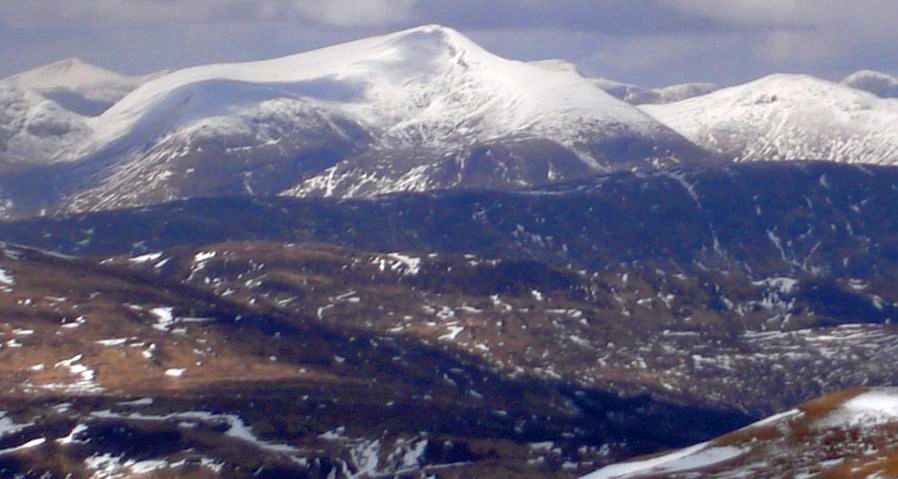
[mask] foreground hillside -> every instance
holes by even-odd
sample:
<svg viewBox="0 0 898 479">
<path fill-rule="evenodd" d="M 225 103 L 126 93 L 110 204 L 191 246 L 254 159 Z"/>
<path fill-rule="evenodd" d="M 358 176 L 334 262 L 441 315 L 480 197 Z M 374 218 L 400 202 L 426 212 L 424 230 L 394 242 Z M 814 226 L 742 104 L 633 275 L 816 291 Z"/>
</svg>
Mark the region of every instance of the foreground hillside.
<svg viewBox="0 0 898 479">
<path fill-rule="evenodd" d="M 564 301 L 543 278 L 523 278 L 508 286 L 504 270 L 533 266 L 485 262 L 483 269 L 463 271 L 470 258 L 444 258 L 435 266 L 416 263 L 405 256 L 351 252 L 339 248 L 232 244 L 112 261 L 100 264 L 5 244 L 0 259 L 0 475 L 7 477 L 212 477 L 422 477 L 574 477 L 614 460 L 697 441 L 747 423 L 748 415 L 661 400 L 645 395 L 622 395 L 612 389 L 570 384 L 558 375 L 539 377 L 529 370 L 510 371 L 494 360 L 524 347 L 521 323 L 540 328 L 536 314 L 527 315 L 520 304 L 538 287 L 546 291 L 545 301 Z M 463 346 L 474 339 L 483 355 L 472 354 Z M 474 272 L 485 273 L 479 285 L 469 281 Z M 498 314 L 500 307 L 506 300 L 516 310 Z M 700 418 L 705 427 L 685 427 Z M 515 326 L 492 328 L 506 321 Z"/>
<path fill-rule="evenodd" d="M 722 478 L 743 477 L 762 478 L 813 477 L 838 479 L 895 477 L 898 472 L 898 443 L 895 439 L 895 432 L 898 427 L 898 391 L 891 389 L 867 389 L 857 388 L 827 395 L 714 440 L 671 453 L 609 466 L 583 479 L 690 478 Z"/>
</svg>

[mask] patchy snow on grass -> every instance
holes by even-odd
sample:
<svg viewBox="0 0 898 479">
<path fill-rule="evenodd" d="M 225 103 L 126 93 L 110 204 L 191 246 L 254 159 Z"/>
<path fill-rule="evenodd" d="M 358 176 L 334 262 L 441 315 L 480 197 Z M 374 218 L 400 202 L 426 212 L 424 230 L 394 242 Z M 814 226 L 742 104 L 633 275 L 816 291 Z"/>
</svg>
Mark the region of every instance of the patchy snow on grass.
<svg viewBox="0 0 898 479">
<path fill-rule="evenodd" d="M 183 376 L 184 372 L 187 370 L 183 368 L 170 368 L 165 371 L 165 376 L 172 377 L 179 377 Z"/>
<path fill-rule="evenodd" d="M 93 471 L 93 479 L 115 479 L 129 477 L 136 475 L 148 474 L 160 469 L 172 467 L 166 460 L 152 460 L 136 461 L 132 459 L 125 459 L 108 453 L 96 455 L 86 458 L 84 462 L 87 469 Z"/>
<path fill-rule="evenodd" d="M 239 416 L 231 414 L 219 414 L 201 411 L 178 412 L 160 416 L 137 413 L 123 414 L 107 410 L 90 413 L 92 417 L 104 419 L 119 419 L 141 421 L 196 421 L 218 423 L 225 423 L 229 428 L 223 433 L 228 437 L 250 443 L 260 449 L 272 452 L 291 454 L 302 452 L 297 448 L 287 445 L 270 443 L 259 438 L 254 434 L 249 426 Z"/>
<path fill-rule="evenodd" d="M 104 390 L 95 381 L 95 371 L 92 369 L 80 363 L 84 356 L 80 354 L 66 360 L 61 361 L 55 364 L 55 368 L 63 368 L 68 369 L 69 373 L 79 379 L 71 383 L 63 384 L 48 384 L 40 386 L 44 389 L 62 391 L 73 393 L 95 393 Z"/>
</svg>

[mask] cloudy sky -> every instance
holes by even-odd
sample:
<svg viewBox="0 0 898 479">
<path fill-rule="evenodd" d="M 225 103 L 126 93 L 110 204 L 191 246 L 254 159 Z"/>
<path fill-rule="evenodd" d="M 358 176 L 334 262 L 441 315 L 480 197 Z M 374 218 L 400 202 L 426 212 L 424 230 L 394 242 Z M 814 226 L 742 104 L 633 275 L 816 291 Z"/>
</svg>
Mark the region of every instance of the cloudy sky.
<svg viewBox="0 0 898 479">
<path fill-rule="evenodd" d="M 215 62 L 259 59 L 285 55 L 343 41 L 430 23 L 440 23 L 460 30 L 487 48 L 503 56 L 521 59 L 562 58 L 578 63 L 584 73 L 653 86 L 689 81 L 707 80 L 727 84 L 752 79 L 771 72 L 804 72 L 836 80 L 861 67 L 898 73 L 898 3 L 894 0 L 0 0 L 0 77 L 71 56 L 129 74 Z"/>
</svg>

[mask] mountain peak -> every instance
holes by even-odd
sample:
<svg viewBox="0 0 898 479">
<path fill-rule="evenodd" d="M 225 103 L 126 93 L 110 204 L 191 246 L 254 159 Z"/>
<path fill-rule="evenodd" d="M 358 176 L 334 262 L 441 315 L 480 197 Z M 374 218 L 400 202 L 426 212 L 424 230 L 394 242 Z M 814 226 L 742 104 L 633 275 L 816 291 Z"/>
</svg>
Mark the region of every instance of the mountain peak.
<svg viewBox="0 0 898 479">
<path fill-rule="evenodd" d="M 446 51 L 451 55 L 466 53 L 471 55 L 488 54 L 481 46 L 460 32 L 452 28 L 435 24 L 429 24 L 394 33 L 387 36 L 393 44 L 424 54 Z"/>
<path fill-rule="evenodd" d="M 8 78 L 22 86 L 37 91 L 42 91 L 60 89 L 75 89 L 102 84 L 106 85 L 110 84 L 133 83 L 138 81 L 138 77 L 130 77 L 85 62 L 79 58 L 71 57 L 15 75 Z"/>
<path fill-rule="evenodd" d="M 77 57 L 71 57 L 54 62 L 37 69 L 60 71 L 67 71 L 76 68 L 90 67 L 91 68 L 98 68 L 84 62 L 83 60 Z"/>
<path fill-rule="evenodd" d="M 650 106 L 642 108 L 661 122 L 697 144 L 720 154 L 725 158 L 741 161 L 774 160 L 823 160 L 853 163 L 893 164 L 898 141 L 894 126 L 898 120 L 898 103 L 887 101 L 865 92 L 808 75 L 777 74 L 767 76 L 749 83 L 728 88 L 706 95 L 671 104 Z"/>
</svg>

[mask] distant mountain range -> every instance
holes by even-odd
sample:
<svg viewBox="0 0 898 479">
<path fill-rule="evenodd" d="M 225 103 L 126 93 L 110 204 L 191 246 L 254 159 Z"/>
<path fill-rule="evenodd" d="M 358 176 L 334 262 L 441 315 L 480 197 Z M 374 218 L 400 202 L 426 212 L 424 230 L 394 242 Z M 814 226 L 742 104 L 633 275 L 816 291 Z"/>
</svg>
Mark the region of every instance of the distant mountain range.
<svg viewBox="0 0 898 479">
<path fill-rule="evenodd" d="M 898 100 L 877 98 L 859 88 L 889 96 L 887 75 L 861 71 L 840 85 L 804 76 L 776 75 L 730 89 L 699 83 L 651 89 L 581 75 L 573 65 L 562 61 L 518 62 L 492 55 L 453 29 L 432 25 L 263 62 L 203 66 L 136 77 L 123 76 L 71 59 L 0 80 L 0 210 L 6 218 L 148 205 L 192 197 L 258 195 L 363 197 L 399 191 L 426 191 L 449 188 L 510 189 L 534 186 L 620 170 L 648 170 L 686 164 L 736 161 L 817 159 L 892 165 L 898 147 L 898 136 L 891 127 L 898 118 Z M 39 191 L 22 191 L 22 182 L 42 185 Z"/>
</svg>

